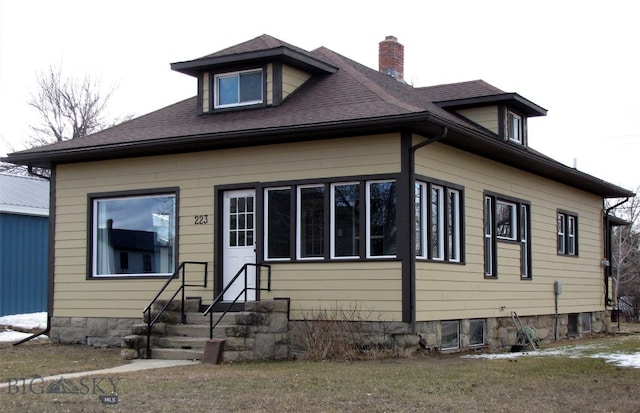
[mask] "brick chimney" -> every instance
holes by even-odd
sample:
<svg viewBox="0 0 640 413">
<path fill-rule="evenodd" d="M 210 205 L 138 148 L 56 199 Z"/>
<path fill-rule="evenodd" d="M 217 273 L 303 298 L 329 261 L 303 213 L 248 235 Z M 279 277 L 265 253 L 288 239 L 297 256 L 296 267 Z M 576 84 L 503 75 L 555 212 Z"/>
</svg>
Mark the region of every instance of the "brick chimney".
<svg viewBox="0 0 640 413">
<path fill-rule="evenodd" d="M 389 75 L 396 79 L 396 80 L 404 82 L 403 76 L 404 64 L 404 46 L 398 42 L 396 37 L 392 36 L 386 36 L 384 40 L 379 43 L 379 71 Z"/>
</svg>

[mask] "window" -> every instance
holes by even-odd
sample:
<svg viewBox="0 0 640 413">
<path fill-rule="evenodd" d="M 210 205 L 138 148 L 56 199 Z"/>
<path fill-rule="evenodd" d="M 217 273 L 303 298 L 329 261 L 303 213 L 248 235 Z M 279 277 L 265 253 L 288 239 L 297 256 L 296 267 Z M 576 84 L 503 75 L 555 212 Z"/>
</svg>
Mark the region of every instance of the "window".
<svg viewBox="0 0 640 413">
<path fill-rule="evenodd" d="M 175 242 L 176 196 L 172 194 L 162 194 L 158 195 L 109 197 L 102 198 L 91 197 L 92 219 L 92 244 L 91 248 L 92 266 L 91 273 L 93 277 L 141 275 L 145 276 L 168 275 L 175 271 L 176 246 Z"/>
<path fill-rule="evenodd" d="M 369 202 L 369 207 L 367 210 L 367 236 L 368 241 L 367 257 L 395 257 L 396 253 L 396 196 L 395 183 L 392 181 L 367 182 L 367 198 Z"/>
<path fill-rule="evenodd" d="M 460 191 L 440 185 L 418 182 L 415 189 L 416 201 L 416 253 L 418 257 L 439 260 L 457 262 L 461 261 L 461 224 Z"/>
<path fill-rule="evenodd" d="M 509 111 L 507 115 L 507 136 L 510 141 L 518 143 L 523 144 L 523 117 L 513 112 Z"/>
<path fill-rule="evenodd" d="M 430 254 L 433 259 L 444 259 L 444 227 L 445 223 L 444 216 L 444 189 L 439 186 L 431 185 L 430 202 L 430 226 L 429 230 L 430 238 Z"/>
<path fill-rule="evenodd" d="M 496 233 L 498 238 L 512 240 L 516 240 L 516 232 L 517 228 L 516 223 L 516 204 L 497 200 L 496 203 Z"/>
<path fill-rule="evenodd" d="M 215 92 L 215 108 L 221 108 L 262 103 L 263 99 L 263 78 L 262 69 L 247 71 L 221 74 L 214 77 Z"/>
<path fill-rule="evenodd" d="M 529 242 L 529 206 L 523 203 L 520 207 L 520 232 L 521 254 L 521 277 L 524 279 L 530 279 L 531 277 L 530 243 Z"/>
<path fill-rule="evenodd" d="M 489 196 L 485 196 L 484 215 L 484 226 L 485 240 L 484 244 L 485 266 L 485 276 L 494 276 L 496 271 L 495 270 L 495 239 L 493 231 L 493 198 Z"/>
<path fill-rule="evenodd" d="M 582 333 L 591 333 L 591 313 L 582 313 L 581 316 Z"/>
<path fill-rule="evenodd" d="M 441 349 L 446 350 L 459 349 L 459 321 L 441 321 Z"/>
<path fill-rule="evenodd" d="M 266 260 L 359 259 L 364 257 L 387 258 L 396 258 L 396 188 L 394 180 L 383 181 L 369 181 L 295 185 L 264 189 L 264 256 Z M 364 236 L 365 245 L 361 245 L 361 240 Z"/>
<path fill-rule="evenodd" d="M 576 214 L 564 211 L 558 211 L 557 216 L 557 244 L 558 254 L 569 255 L 578 255 L 577 232 L 578 219 Z"/>
<path fill-rule="evenodd" d="M 516 242 L 520 244 L 520 275 L 522 279 L 531 279 L 530 206 L 527 202 L 491 194 L 485 194 L 484 207 L 484 243 L 485 277 L 497 277 L 497 241 L 506 242 Z"/>
<path fill-rule="evenodd" d="M 485 345 L 486 341 L 486 332 L 485 334 L 486 326 L 486 320 L 482 319 L 473 319 L 469 321 L 469 343 L 470 347 L 476 347 Z"/>
<path fill-rule="evenodd" d="M 273 188 L 265 190 L 265 204 L 264 208 L 265 212 L 265 246 L 266 250 L 265 255 L 268 259 L 290 259 L 291 255 L 291 188 Z"/>
<path fill-rule="evenodd" d="M 331 243 L 332 258 L 357 258 L 360 254 L 360 185 L 357 183 L 342 183 L 331 185 L 331 218 L 332 224 Z"/>
<path fill-rule="evenodd" d="M 324 257 L 324 223 L 325 219 L 324 196 L 325 191 L 323 186 L 302 186 L 298 188 L 298 207 L 297 216 L 299 221 L 297 226 L 298 230 L 298 258 Z"/>
</svg>

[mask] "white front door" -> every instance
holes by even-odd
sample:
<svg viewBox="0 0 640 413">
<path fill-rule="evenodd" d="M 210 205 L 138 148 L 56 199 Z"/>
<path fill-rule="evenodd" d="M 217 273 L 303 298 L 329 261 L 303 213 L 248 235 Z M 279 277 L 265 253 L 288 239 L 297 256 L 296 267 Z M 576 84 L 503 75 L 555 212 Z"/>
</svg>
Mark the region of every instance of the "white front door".
<svg viewBox="0 0 640 413">
<path fill-rule="evenodd" d="M 256 263 L 255 240 L 255 192 L 252 188 L 248 190 L 240 190 L 228 191 L 224 193 L 223 247 L 223 289 L 246 263 Z M 233 301 L 241 293 L 245 286 L 245 277 L 243 272 L 223 296 L 223 301 Z M 252 288 L 256 287 L 255 266 L 247 266 L 247 287 Z M 256 293 L 253 288 L 246 291 L 246 301 L 252 301 L 256 299 Z M 243 293 L 237 302 L 244 302 L 245 298 Z"/>
</svg>

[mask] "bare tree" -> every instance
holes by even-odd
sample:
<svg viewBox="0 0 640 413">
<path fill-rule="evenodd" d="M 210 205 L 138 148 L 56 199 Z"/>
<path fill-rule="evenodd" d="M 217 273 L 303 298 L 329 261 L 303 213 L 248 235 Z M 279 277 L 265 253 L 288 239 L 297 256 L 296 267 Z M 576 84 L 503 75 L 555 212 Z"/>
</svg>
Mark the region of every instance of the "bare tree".
<svg viewBox="0 0 640 413">
<path fill-rule="evenodd" d="M 132 118 L 130 115 L 108 120 L 105 115 L 106 109 L 115 88 L 110 88 L 105 92 L 99 82 L 87 74 L 82 79 L 78 79 L 64 76 L 61 67 L 50 66 L 47 70 L 41 71 L 36 74 L 36 91 L 30 93 L 28 105 L 34 109 L 39 116 L 38 123 L 30 126 L 31 134 L 24 142 L 26 148 L 32 148 L 88 135 Z M 0 172 L 4 171 L 16 174 L 27 174 L 26 169 L 12 164 L 0 163 Z M 47 171 L 38 171 L 38 173 L 47 176 Z"/>
<path fill-rule="evenodd" d="M 633 300 L 636 296 L 640 297 L 640 196 L 637 195 L 615 208 L 615 215 L 629 222 L 629 225 L 620 226 L 613 228 L 612 241 L 612 275 L 614 286 L 614 291 L 617 298 L 625 296 Z M 635 189 L 637 194 L 640 187 Z M 625 303 L 632 306 L 634 303 Z"/>
<path fill-rule="evenodd" d="M 31 93 L 28 104 L 37 111 L 41 122 L 31 127 L 33 134 L 30 138 L 29 146 L 34 147 L 84 136 L 98 131 L 108 126 L 103 115 L 114 90 L 113 88 L 103 93 L 99 82 L 86 75 L 80 80 L 63 77 L 61 68 L 50 66 L 48 70 L 36 73 L 37 89 L 35 93 Z"/>
</svg>

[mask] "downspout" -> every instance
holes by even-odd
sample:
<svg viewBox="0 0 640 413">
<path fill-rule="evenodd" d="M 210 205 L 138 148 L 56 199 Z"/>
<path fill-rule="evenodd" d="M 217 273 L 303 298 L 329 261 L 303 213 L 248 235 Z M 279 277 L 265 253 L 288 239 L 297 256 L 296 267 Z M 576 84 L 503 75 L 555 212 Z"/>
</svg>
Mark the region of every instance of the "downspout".
<svg viewBox="0 0 640 413">
<path fill-rule="evenodd" d="M 629 201 L 629 197 L 626 197 L 625 199 L 618 203 L 610 207 L 605 209 L 604 214 L 605 237 L 604 254 L 605 259 L 608 259 L 610 263 L 612 258 L 611 255 L 611 229 L 609 217 L 609 213 L 614 209 Z M 607 265 L 604 269 L 605 301 L 605 306 L 610 306 L 615 307 L 617 303 L 614 303 L 612 297 L 610 297 L 609 284 L 609 279 L 611 276 L 611 265 Z"/>
<path fill-rule="evenodd" d="M 409 258 L 410 287 L 411 325 L 411 334 L 417 334 L 416 319 L 417 315 L 416 304 L 416 242 L 415 201 L 415 155 L 417 150 L 430 144 L 443 140 L 448 133 L 448 129 L 445 125 L 441 134 L 426 140 L 410 147 L 409 156 L 409 171 L 408 175 L 409 185 L 409 190 L 408 192 L 410 197 L 409 204 L 411 208 L 410 218 L 409 245 L 410 249 Z"/>
<path fill-rule="evenodd" d="M 48 251 L 47 302 L 47 323 L 45 329 L 21 340 L 13 344 L 13 346 L 17 346 L 31 340 L 43 335 L 48 334 L 51 328 L 51 319 L 53 312 L 53 289 L 54 283 L 53 279 L 54 275 L 53 254 L 54 249 L 55 213 L 55 179 L 51 179 L 55 176 L 55 169 L 51 168 L 51 177 L 44 176 L 33 171 L 33 167 L 29 166 L 28 171 L 31 175 L 45 179 L 50 182 L 49 207 L 49 215 L 48 228 L 49 232 L 48 237 Z"/>
</svg>

